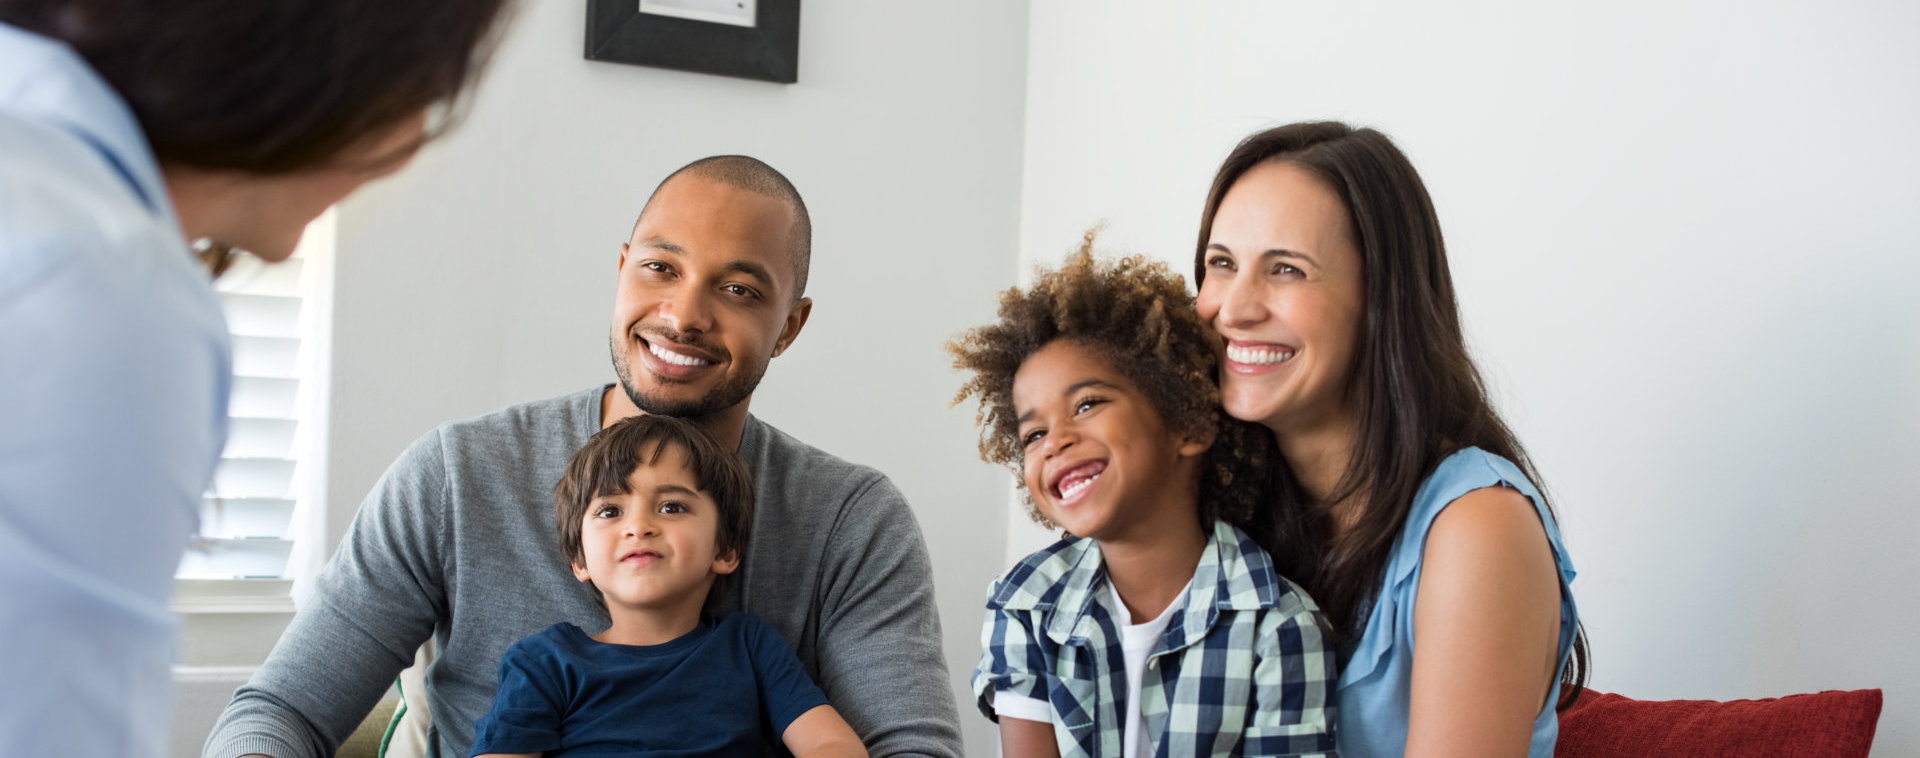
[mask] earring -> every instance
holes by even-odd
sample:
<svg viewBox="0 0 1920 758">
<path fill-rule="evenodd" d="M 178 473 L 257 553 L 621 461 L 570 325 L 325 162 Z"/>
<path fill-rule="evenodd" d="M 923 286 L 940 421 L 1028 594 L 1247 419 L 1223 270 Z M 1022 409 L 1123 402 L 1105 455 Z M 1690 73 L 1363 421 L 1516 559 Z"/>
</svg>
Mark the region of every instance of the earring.
<svg viewBox="0 0 1920 758">
<path fill-rule="evenodd" d="M 195 256 L 209 271 L 213 278 L 219 278 L 234 264 L 242 250 L 229 244 L 208 238 L 201 238 L 191 242 L 191 248 Z"/>
</svg>

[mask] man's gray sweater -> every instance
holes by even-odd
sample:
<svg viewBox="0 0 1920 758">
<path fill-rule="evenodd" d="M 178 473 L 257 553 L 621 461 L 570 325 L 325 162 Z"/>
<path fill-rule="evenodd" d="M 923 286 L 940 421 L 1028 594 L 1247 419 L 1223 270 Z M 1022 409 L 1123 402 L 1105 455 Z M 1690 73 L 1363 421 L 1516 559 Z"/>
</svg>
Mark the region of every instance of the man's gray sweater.
<svg viewBox="0 0 1920 758">
<path fill-rule="evenodd" d="M 584 585 L 574 579 L 556 541 L 551 492 L 572 453 L 600 428 L 601 387 L 444 425 L 411 444 L 371 491 L 311 596 L 253 680 L 238 690 L 207 742 L 204 755 L 213 758 L 260 753 L 282 758 L 330 755 L 371 709 L 430 634 L 438 640 L 439 656 L 426 675 L 435 747 L 441 756 L 466 757 L 475 722 L 491 705 L 500 657 L 511 644 L 560 620 L 598 631 L 607 623 Z M 943 661 L 929 562 L 921 534 L 904 498 L 883 474 L 824 453 L 750 416 L 738 452 L 754 477 L 757 507 L 754 531 L 727 605 L 764 617 L 794 646 L 803 665 L 875 756 L 906 754 L 960 756 L 959 729 Z"/>
</svg>

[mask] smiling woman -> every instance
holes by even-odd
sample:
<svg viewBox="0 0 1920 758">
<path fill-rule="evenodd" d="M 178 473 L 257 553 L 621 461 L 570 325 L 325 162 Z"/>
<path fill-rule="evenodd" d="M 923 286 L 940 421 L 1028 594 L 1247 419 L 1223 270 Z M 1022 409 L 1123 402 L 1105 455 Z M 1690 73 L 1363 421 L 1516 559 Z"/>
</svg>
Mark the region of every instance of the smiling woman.
<svg viewBox="0 0 1920 758">
<path fill-rule="evenodd" d="M 1234 332 L 1226 338 L 1222 388 L 1222 403 L 1234 417 L 1289 428 L 1289 443 L 1309 435 L 1337 433 L 1349 422 L 1345 415 L 1362 315 L 1363 283 L 1361 256 L 1341 203 L 1318 179 L 1293 163 L 1273 162 L 1251 167 L 1226 193 L 1215 216 L 1205 254 L 1208 275 L 1199 305 L 1203 314 L 1226 334 L 1233 325 L 1262 326 Z"/>
<path fill-rule="evenodd" d="M 1325 608 L 1346 656 L 1339 683 L 1340 753 L 1347 756 L 1426 755 L 1551 756 L 1557 732 L 1556 705 L 1570 703 L 1584 675 L 1585 648 L 1570 588 L 1573 569 L 1525 451 L 1491 407 L 1464 343 L 1439 226 L 1424 186 L 1406 157 L 1380 132 L 1333 123 L 1303 123 L 1267 130 L 1245 138 L 1219 169 L 1204 207 L 1195 261 L 1199 313 L 1225 340 L 1219 375 L 1225 411 L 1270 429 L 1280 446 L 1277 496 L 1270 505 L 1278 549 L 1305 559 L 1299 579 Z"/>
</svg>

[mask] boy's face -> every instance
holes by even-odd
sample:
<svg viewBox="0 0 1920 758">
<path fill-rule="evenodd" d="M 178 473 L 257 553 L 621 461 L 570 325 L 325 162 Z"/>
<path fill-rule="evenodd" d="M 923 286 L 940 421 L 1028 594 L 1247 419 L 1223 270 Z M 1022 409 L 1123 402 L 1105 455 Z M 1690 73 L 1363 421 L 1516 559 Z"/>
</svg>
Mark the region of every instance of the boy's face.
<svg viewBox="0 0 1920 758">
<path fill-rule="evenodd" d="M 1069 341 L 1056 340 L 1028 357 L 1015 374 L 1012 394 L 1023 455 L 1024 481 L 1040 514 L 1074 535 L 1106 542 L 1147 541 L 1168 530 L 1194 523 L 1198 464 L 1211 441 L 1189 439 L 1182 431 L 1168 426 L 1150 400 L 1098 353 Z"/>
<path fill-rule="evenodd" d="M 669 445 L 652 464 L 642 464 L 628 476 L 625 494 L 595 496 L 588 506 L 582 523 L 582 551 L 586 564 L 575 563 L 572 568 L 579 581 L 591 581 L 603 595 L 610 612 L 642 611 L 699 613 L 715 574 L 731 574 L 738 566 L 737 554 L 717 555 L 718 505 L 708 493 L 699 491 L 685 451 Z M 649 449 L 639 456 L 643 461 L 655 453 Z"/>
</svg>

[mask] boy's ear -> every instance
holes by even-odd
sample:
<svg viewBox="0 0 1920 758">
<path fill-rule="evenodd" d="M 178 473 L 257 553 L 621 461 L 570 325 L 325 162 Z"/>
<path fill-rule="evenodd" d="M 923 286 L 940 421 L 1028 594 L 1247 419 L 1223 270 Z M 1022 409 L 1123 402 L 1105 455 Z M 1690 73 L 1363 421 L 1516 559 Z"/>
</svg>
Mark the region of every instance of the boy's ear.
<svg viewBox="0 0 1920 758">
<path fill-rule="evenodd" d="M 730 574 L 737 570 L 739 563 L 739 553 L 738 548 L 716 556 L 712 568 L 713 573 L 719 575 Z"/>
<path fill-rule="evenodd" d="M 570 564 L 573 574 L 578 581 L 585 582 L 590 581 L 590 576 L 586 566 L 579 562 L 573 560 Z"/>
<path fill-rule="evenodd" d="M 1182 457 L 1196 457 L 1205 453 L 1214 443 L 1217 432 L 1214 428 L 1209 428 L 1197 436 L 1190 432 L 1183 433 L 1178 451 Z"/>
</svg>

